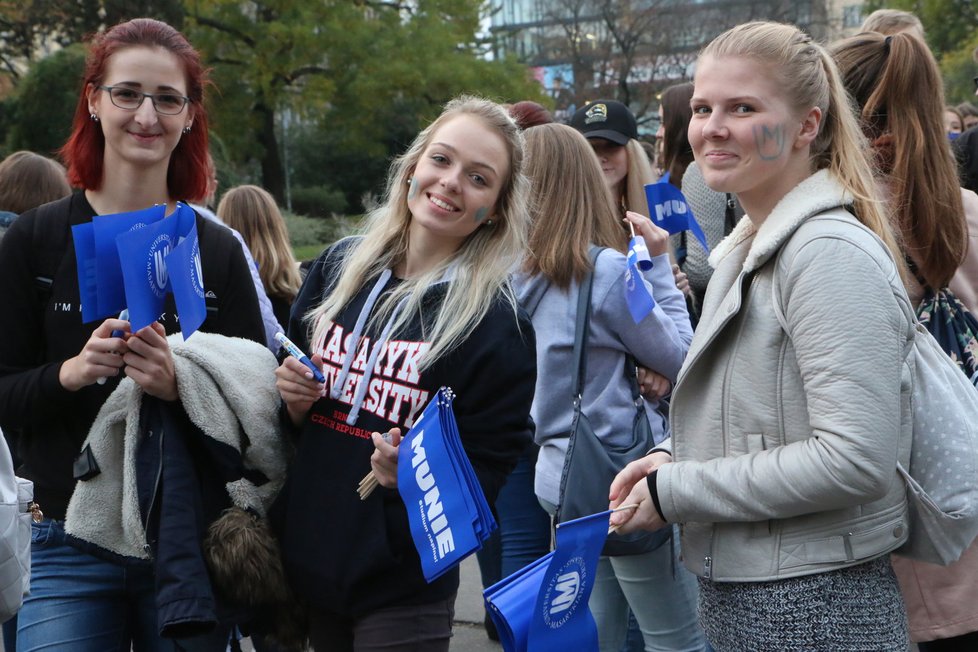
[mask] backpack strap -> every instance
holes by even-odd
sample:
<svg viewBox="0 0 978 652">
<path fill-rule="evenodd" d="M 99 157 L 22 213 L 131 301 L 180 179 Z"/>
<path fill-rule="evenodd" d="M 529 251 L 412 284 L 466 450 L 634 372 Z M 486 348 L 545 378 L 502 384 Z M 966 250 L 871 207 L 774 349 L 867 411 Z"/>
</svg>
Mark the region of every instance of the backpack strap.
<svg viewBox="0 0 978 652">
<path fill-rule="evenodd" d="M 31 239 L 31 271 L 36 297 L 36 308 L 38 312 L 39 322 L 43 320 L 44 311 L 53 294 L 54 279 L 67 252 L 70 235 L 69 215 L 72 195 L 44 205 L 35 209 Z"/>
</svg>

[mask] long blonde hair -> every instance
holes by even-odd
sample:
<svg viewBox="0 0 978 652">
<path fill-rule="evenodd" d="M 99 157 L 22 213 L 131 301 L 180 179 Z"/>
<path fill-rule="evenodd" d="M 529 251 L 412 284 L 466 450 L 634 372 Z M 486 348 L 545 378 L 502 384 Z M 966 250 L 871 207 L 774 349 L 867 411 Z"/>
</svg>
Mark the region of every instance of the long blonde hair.
<svg viewBox="0 0 978 652">
<path fill-rule="evenodd" d="M 294 299 L 301 283 L 297 262 L 292 252 L 284 219 L 273 197 L 262 188 L 252 185 L 242 185 L 230 189 L 223 196 L 217 208 L 217 215 L 223 222 L 240 233 L 247 244 L 258 266 L 259 275 L 266 292 L 271 296 L 281 298 L 291 303 Z"/>
<path fill-rule="evenodd" d="M 845 84 L 860 109 L 863 130 L 874 145 L 879 173 L 892 182 L 889 203 L 893 222 L 907 254 L 912 258 L 929 285 L 936 288 L 944 287 L 955 273 L 967 251 L 967 227 L 956 164 L 943 125 L 943 84 L 937 62 L 923 42 L 909 34 L 900 33 L 885 37 L 878 33 L 865 33 L 838 42 L 831 48 Z"/>
<path fill-rule="evenodd" d="M 610 191 L 597 159 L 584 136 L 569 126 L 558 124 L 539 125 L 526 132 L 526 171 L 531 184 L 531 210 L 532 220 L 529 242 L 530 253 L 523 268 L 530 274 L 541 273 L 557 287 L 565 290 L 573 280 L 581 281 L 590 268 L 589 247 L 590 243 L 624 252 L 626 245 L 619 226 L 620 219 Z"/>
<path fill-rule="evenodd" d="M 656 182 L 656 175 L 640 142 L 634 139 L 629 139 L 626 148 L 628 162 L 624 196 L 620 198 L 626 210 L 632 211 L 648 216 L 649 212 L 644 185 Z"/>
<path fill-rule="evenodd" d="M 769 22 L 752 22 L 734 27 L 716 38 L 699 55 L 713 58 L 742 57 L 770 66 L 792 106 L 801 112 L 816 105 L 822 112 L 820 131 L 811 145 L 811 156 L 814 169 L 827 169 L 853 197 L 853 207 L 857 219 L 881 238 L 891 252 L 902 278 L 906 278 L 902 254 L 877 194 L 872 167 L 866 155 L 868 147 L 834 61 L 824 48 L 795 26 Z"/>
<path fill-rule="evenodd" d="M 328 325 L 369 280 L 376 278 L 383 270 L 392 268 L 407 255 L 411 216 L 407 203 L 408 181 L 422 154 L 440 127 L 455 117 L 469 115 L 477 118 L 504 140 L 509 156 L 509 174 L 500 188 L 493 225 L 484 224 L 468 237 L 454 254 L 423 275 L 402 282 L 380 302 L 368 326 L 387 321 L 403 298 L 407 304 L 397 313 L 392 332 L 396 333 L 409 324 L 415 315 L 423 313 L 422 300 L 427 290 L 446 276 L 450 277 L 445 298 L 432 320 L 421 319 L 424 336 L 432 345 L 420 360 L 421 369 L 425 368 L 467 338 L 499 298 L 507 302 L 515 320 L 519 304 L 508 283 L 509 272 L 517 268 L 526 251 L 529 216 L 527 208 L 528 183 L 523 172 L 523 135 L 501 105 L 485 99 L 462 96 L 449 102 L 439 117 L 418 135 L 406 153 L 395 160 L 389 171 L 384 199 L 378 207 L 368 213 L 361 237 L 345 251 L 340 263 L 341 271 L 333 288 L 320 304 L 306 313 L 314 343 L 323 337 Z"/>
</svg>

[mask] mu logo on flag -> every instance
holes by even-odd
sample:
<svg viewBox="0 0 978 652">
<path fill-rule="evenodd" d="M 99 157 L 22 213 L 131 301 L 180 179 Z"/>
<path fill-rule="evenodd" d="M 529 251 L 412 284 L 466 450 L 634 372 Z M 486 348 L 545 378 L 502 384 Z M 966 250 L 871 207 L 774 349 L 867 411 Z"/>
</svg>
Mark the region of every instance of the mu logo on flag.
<svg viewBox="0 0 978 652">
<path fill-rule="evenodd" d="M 686 213 L 688 209 L 685 202 L 674 200 L 668 200 L 660 204 L 655 205 L 656 222 L 663 222 L 666 218 L 670 217 L 674 214 L 681 215 Z"/>
<path fill-rule="evenodd" d="M 580 574 L 575 570 L 568 573 L 563 574 L 558 577 L 555 586 L 555 596 L 551 601 L 549 613 L 553 616 L 568 609 L 572 606 L 581 586 Z"/>
<path fill-rule="evenodd" d="M 171 250 L 171 240 L 169 234 L 160 234 L 151 244 L 149 250 L 149 258 L 147 262 L 147 274 L 149 286 L 154 295 L 161 298 L 166 294 L 168 287 L 168 276 L 166 258 Z"/>
<path fill-rule="evenodd" d="M 587 573 L 584 561 L 581 557 L 575 556 L 567 561 L 557 574 L 553 578 L 550 585 L 546 587 L 542 606 L 544 607 L 543 620 L 547 627 L 554 629 L 560 628 L 570 620 L 580 605 Z"/>
</svg>

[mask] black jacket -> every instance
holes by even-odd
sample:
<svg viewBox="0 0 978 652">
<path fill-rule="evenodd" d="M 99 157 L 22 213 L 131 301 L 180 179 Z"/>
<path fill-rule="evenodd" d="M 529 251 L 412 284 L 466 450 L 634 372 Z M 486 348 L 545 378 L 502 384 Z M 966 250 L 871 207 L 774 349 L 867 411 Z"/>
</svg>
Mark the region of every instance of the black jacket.
<svg viewBox="0 0 978 652">
<path fill-rule="evenodd" d="M 82 349 L 98 322 L 82 323 L 74 248 L 70 231 L 72 225 L 90 222 L 95 212 L 81 191 L 69 197 L 25 213 L 8 229 L 0 245 L 0 429 L 16 433 L 22 466 L 18 473 L 34 481 L 35 499 L 49 518 L 62 519 L 75 483 L 71 466 L 102 404 L 118 384 L 119 377 L 70 393 L 57 380 L 62 363 Z M 202 266 L 208 314 L 200 330 L 245 338 L 264 343 L 265 337 L 255 291 L 241 248 L 229 231 L 198 216 L 196 224 L 200 241 Z M 171 294 L 160 320 L 169 335 L 180 330 Z"/>
<path fill-rule="evenodd" d="M 302 315 L 321 301 L 339 271 L 325 252 L 312 267 L 295 302 L 288 336 L 310 355 L 320 353 L 325 360 L 326 395 L 314 404 L 303 426 L 286 484 L 272 515 L 282 541 L 287 574 L 296 592 L 316 609 L 355 617 L 377 608 L 437 601 L 453 594 L 459 585 L 457 568 L 427 585 L 410 532 L 405 507 L 397 491 L 379 488 L 364 502 L 357 495 L 357 483 L 370 471 L 371 432 L 400 427 L 404 433 L 441 385 L 451 387 L 457 396 L 453 405 L 461 440 L 489 503 L 493 503 L 503 482 L 532 438 L 529 415 L 535 383 L 535 342 L 531 322 L 522 310 L 518 316 L 500 297 L 470 337 L 421 373 L 415 364 L 427 345 L 421 333 L 420 316 L 416 315 L 404 333 L 393 333 L 374 366 L 363 401 L 356 405 L 350 398 L 364 375 L 366 355 L 379 334 L 369 328 L 358 344 L 350 375 L 338 399 L 328 395 L 346 354 L 346 338 L 352 331 L 376 279 L 370 279 L 330 326 L 324 341 L 310 344 Z M 425 314 L 436 312 L 444 298 L 447 283 L 429 288 L 425 303 Z M 358 412 L 353 424 L 347 423 L 352 412 Z M 399 282 L 391 278 L 385 292 Z"/>
</svg>

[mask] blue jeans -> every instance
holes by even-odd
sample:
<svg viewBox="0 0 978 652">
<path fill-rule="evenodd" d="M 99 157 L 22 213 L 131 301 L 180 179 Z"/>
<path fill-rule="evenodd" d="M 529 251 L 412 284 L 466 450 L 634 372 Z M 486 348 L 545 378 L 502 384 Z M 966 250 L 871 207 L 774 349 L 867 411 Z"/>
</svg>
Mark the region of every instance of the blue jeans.
<svg viewBox="0 0 978 652">
<path fill-rule="evenodd" d="M 545 555 L 550 551 L 551 537 L 551 518 L 537 502 L 534 490 L 534 472 L 538 448 L 532 444 L 529 449 L 522 455 L 500 491 L 495 504 L 499 520 L 499 528 L 485 544 L 477 555 L 484 588 L 488 587 Z"/>
<path fill-rule="evenodd" d="M 645 639 L 645 651 L 683 651 L 698 652 L 706 649 L 706 640 L 697 618 L 697 585 L 695 577 L 678 560 L 678 534 L 672 540 L 645 554 L 600 558 L 594 587 L 588 603 L 597 625 L 600 651 L 605 652 L 617 652 L 622 649 L 628 626 L 629 606 Z"/>
<path fill-rule="evenodd" d="M 172 652 L 180 650 L 225 650 L 228 638 L 227 631 L 197 638 L 175 641 L 161 638 L 158 633 L 154 574 L 148 562 L 112 563 L 83 552 L 67 543 L 62 522 L 46 519 L 41 523 L 32 523 L 31 590 L 18 614 L 17 647 L 18 652 L 59 649 L 79 652 L 117 650 L 121 652 Z"/>
</svg>

